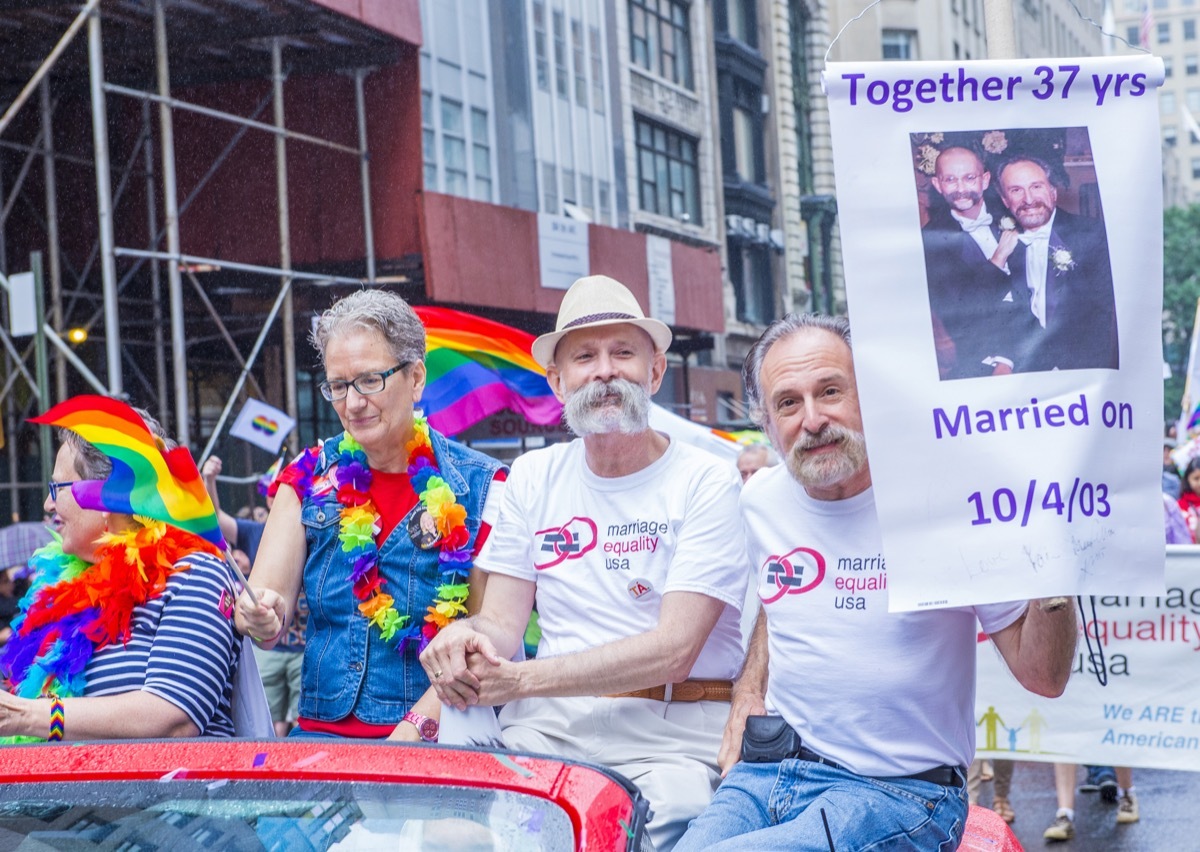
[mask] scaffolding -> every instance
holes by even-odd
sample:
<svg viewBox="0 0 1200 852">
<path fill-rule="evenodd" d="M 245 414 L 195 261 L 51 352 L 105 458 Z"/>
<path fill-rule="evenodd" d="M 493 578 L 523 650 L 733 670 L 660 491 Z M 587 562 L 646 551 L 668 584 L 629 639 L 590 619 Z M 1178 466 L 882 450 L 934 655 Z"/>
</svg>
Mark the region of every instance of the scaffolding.
<svg viewBox="0 0 1200 852">
<path fill-rule="evenodd" d="M 29 480 L 28 430 L 18 428 L 27 416 L 67 397 L 73 388 L 154 400 L 157 416 L 183 445 L 207 439 L 199 458 L 209 455 L 248 382 L 256 396 L 265 396 L 253 371 L 278 320 L 280 324 L 284 409 L 298 421 L 295 288 L 299 285 L 360 284 L 377 282 L 364 82 L 374 68 L 395 61 L 399 43 L 360 23 L 305 0 L 93 0 L 72 8 L 57 0 L 23 0 L 5 12 L 5 70 L 0 73 L 0 101 L 9 104 L 0 120 L 0 281 L 7 289 L 12 231 L 21 231 L 17 244 L 42 251 L 49 299 L 38 336 L 23 345 L 0 324 L 6 371 L 0 399 L 6 418 L 7 491 L 13 520 L 45 489 L 43 481 Z M 279 264 L 267 265 L 189 254 L 182 247 L 181 218 L 246 137 L 253 133 L 273 136 Z M 362 201 L 363 258 L 348 269 L 295 269 L 292 260 L 287 158 L 289 141 L 357 159 Z M 353 81 L 357 145 L 347 145 L 287 128 L 283 86 L 290 73 L 344 73 Z M 235 131 L 185 198 L 178 198 L 175 117 L 181 111 L 220 122 Z M 188 374 L 188 346 L 227 351 L 238 371 L 214 426 L 201 436 L 197 378 Z M 271 92 L 246 116 L 172 96 L 172 85 L 195 86 L 269 78 Z M 95 169 L 94 224 L 79 203 L 63 212 L 58 169 Z M 91 153 L 55 143 L 80 129 L 55 127 L 58 107 L 70 98 L 85 99 L 91 120 Z M 109 105 L 112 98 L 140 105 L 133 137 L 122 134 L 119 161 L 114 162 Z M 139 190 L 144 198 L 145 245 L 118 245 L 116 219 L 134 207 Z M 69 328 L 103 331 L 104 357 L 82 358 L 62 334 Z M 213 302 L 239 290 L 242 305 L 271 303 L 266 312 L 223 311 Z M 80 233 L 89 235 L 82 262 L 64 246 L 64 226 L 78 244 Z M 49 478 L 48 442 L 43 438 L 37 454 L 43 480 Z M 42 199 L 31 198 L 30 175 L 41 162 Z M 20 203 L 23 227 L 15 228 L 9 218 Z M 53 346 L 51 383 L 44 345 Z M 247 354 L 236 340 L 255 335 Z M 42 292 L 41 269 L 35 269 L 35 287 Z M 11 181 L 13 154 L 21 160 Z M 209 337 L 196 333 L 200 328 L 216 329 Z"/>
</svg>

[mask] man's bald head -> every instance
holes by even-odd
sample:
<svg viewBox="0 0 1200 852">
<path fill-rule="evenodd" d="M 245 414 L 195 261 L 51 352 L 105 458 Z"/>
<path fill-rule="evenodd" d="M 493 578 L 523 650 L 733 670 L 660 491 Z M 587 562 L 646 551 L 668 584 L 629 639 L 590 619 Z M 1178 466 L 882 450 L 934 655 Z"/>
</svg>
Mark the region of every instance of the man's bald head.
<svg viewBox="0 0 1200 852">
<path fill-rule="evenodd" d="M 983 204 L 983 194 L 990 184 L 990 175 L 979 156 L 973 150 L 963 147 L 949 147 L 942 151 L 937 158 L 934 175 L 931 180 L 934 187 L 954 211 L 965 218 L 974 219 L 979 215 Z"/>
</svg>

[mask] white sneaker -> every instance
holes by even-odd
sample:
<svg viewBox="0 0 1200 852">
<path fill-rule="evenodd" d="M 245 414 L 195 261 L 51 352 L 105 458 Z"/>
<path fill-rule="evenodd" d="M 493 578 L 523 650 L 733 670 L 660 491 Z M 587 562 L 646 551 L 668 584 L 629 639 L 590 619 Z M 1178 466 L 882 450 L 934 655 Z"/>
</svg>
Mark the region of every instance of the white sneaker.
<svg viewBox="0 0 1200 852">
<path fill-rule="evenodd" d="M 1075 833 L 1072 820 L 1064 815 L 1056 816 L 1054 823 L 1046 829 L 1043 835 L 1044 839 L 1052 841 L 1066 841 L 1072 839 Z"/>
<path fill-rule="evenodd" d="M 1139 811 L 1137 801 L 1132 791 L 1127 793 L 1121 797 L 1118 804 L 1117 824 L 1128 824 L 1137 822 L 1139 819 Z"/>
</svg>

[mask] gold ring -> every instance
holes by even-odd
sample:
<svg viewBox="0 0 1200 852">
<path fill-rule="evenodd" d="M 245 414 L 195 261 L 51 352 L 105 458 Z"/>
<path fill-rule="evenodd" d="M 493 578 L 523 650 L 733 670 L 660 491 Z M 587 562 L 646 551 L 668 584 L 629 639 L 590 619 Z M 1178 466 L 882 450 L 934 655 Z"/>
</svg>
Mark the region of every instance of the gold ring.
<svg viewBox="0 0 1200 852">
<path fill-rule="evenodd" d="M 440 679 L 442 675 L 442 670 L 438 670 L 434 672 L 434 678 L 435 680 Z"/>
</svg>

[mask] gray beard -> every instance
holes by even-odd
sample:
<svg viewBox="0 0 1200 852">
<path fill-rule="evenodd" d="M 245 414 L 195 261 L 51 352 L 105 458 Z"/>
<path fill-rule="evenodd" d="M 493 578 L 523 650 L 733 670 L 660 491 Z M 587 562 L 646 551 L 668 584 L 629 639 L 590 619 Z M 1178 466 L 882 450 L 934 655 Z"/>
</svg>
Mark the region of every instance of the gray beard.
<svg viewBox="0 0 1200 852">
<path fill-rule="evenodd" d="M 864 467 L 867 460 L 865 442 L 862 433 L 834 424 L 828 424 L 816 435 L 804 434 L 798 438 L 786 456 L 786 463 L 789 471 L 798 482 L 809 487 L 825 488 L 848 479 Z M 802 451 L 826 443 L 831 439 L 840 439 L 840 445 L 835 453 L 818 457 L 806 457 Z"/>
<path fill-rule="evenodd" d="M 563 411 L 563 418 L 570 430 L 578 436 L 615 433 L 631 434 L 645 431 L 648 427 L 650 397 L 648 388 L 618 377 L 607 382 L 592 381 L 574 391 L 566 400 Z M 610 395 L 618 396 L 616 409 L 606 397 Z"/>
</svg>

